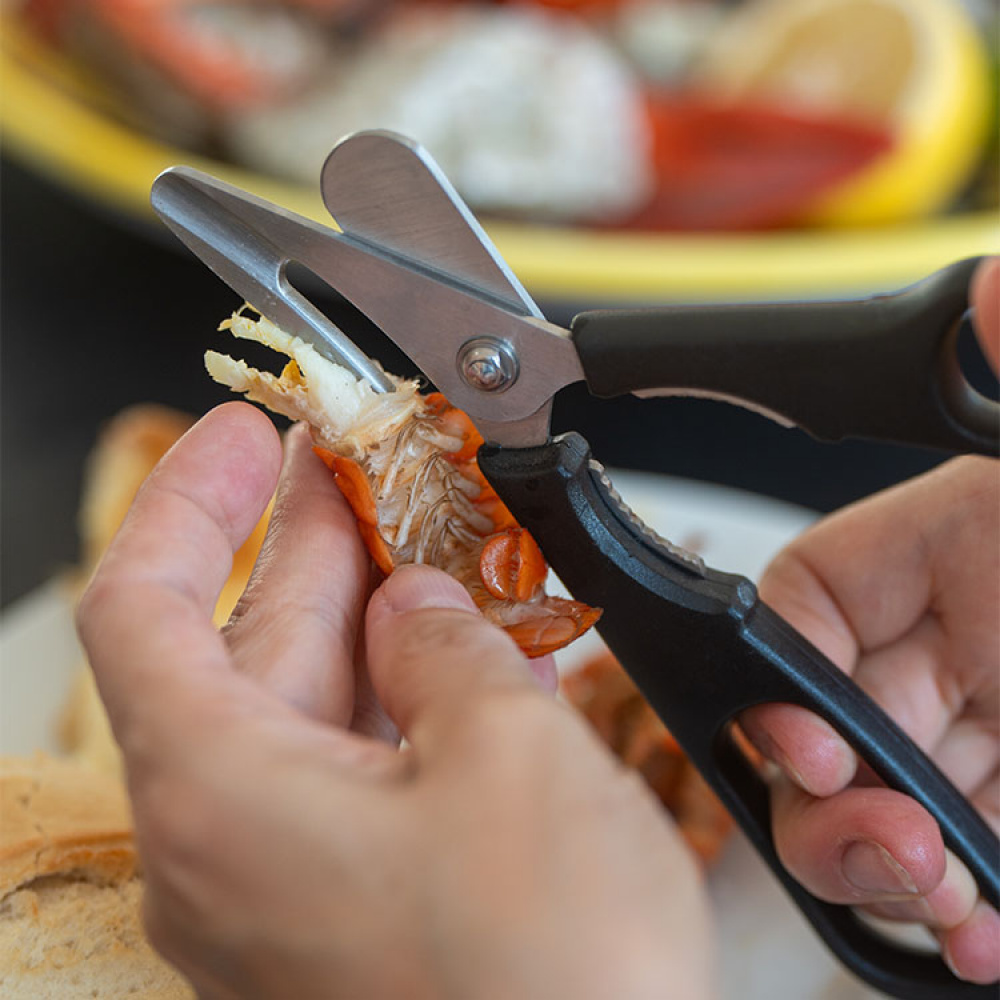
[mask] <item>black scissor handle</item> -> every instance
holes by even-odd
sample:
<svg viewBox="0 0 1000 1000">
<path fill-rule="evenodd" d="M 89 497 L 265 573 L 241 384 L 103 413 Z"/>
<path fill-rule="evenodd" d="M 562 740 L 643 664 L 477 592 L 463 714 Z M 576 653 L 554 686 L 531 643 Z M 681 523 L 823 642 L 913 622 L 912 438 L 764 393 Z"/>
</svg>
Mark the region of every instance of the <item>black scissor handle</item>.
<svg viewBox="0 0 1000 1000">
<path fill-rule="evenodd" d="M 479 452 L 479 466 L 521 525 L 534 534 L 551 566 L 576 598 L 605 609 L 597 629 L 825 943 L 847 967 L 871 985 L 903 1000 L 983 1000 L 995 997 L 995 988 L 960 982 L 939 958 L 889 941 L 860 921 L 849 907 L 825 903 L 807 892 L 784 869 L 773 846 L 767 786 L 732 740 L 731 724 L 743 709 L 765 702 L 791 702 L 814 711 L 832 724 L 888 786 L 910 795 L 938 821 L 946 845 L 969 867 L 985 899 L 998 906 L 1000 842 L 969 803 L 913 743 L 847 676 L 757 597 L 755 585 L 743 577 L 714 571 L 657 539 L 617 499 L 583 438 L 571 433 L 535 449 L 501 449 L 485 446 Z"/>
<path fill-rule="evenodd" d="M 897 293 L 853 301 L 690 305 L 579 313 L 570 328 L 591 393 L 605 398 L 631 392 L 702 393 L 751 406 L 825 440 L 859 437 L 995 456 L 1000 450 L 1000 406 L 975 391 L 963 375 L 956 352 L 959 326 L 968 308 L 968 283 L 981 257 L 959 261 Z"/>
</svg>

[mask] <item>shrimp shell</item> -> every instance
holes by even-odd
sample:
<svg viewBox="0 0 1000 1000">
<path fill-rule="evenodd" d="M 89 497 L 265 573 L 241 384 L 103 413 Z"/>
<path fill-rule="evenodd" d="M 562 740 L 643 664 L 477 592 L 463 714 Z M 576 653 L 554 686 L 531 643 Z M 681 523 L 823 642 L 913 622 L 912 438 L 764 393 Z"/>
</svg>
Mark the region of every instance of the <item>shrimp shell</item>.
<svg viewBox="0 0 1000 1000">
<path fill-rule="evenodd" d="M 243 362 L 212 351 L 205 353 L 209 375 L 247 398 L 294 420 L 305 420 L 312 428 L 316 451 L 334 474 L 357 519 L 360 533 L 378 567 L 387 573 L 400 564 L 421 563 L 442 568 L 465 586 L 486 618 L 506 630 L 529 657 L 540 656 L 567 645 L 595 623 L 601 611 L 576 601 L 546 595 L 544 588 L 547 566 L 531 536 L 517 525 L 479 470 L 474 457 L 482 440 L 469 418 L 438 394 L 420 395 L 417 382 L 392 377 L 397 391 L 379 394 L 368 383 L 320 356 L 310 345 L 288 334 L 264 318 L 254 320 L 242 310 L 219 326 L 237 336 L 264 344 L 290 358 L 280 375 L 258 371 Z"/>
</svg>

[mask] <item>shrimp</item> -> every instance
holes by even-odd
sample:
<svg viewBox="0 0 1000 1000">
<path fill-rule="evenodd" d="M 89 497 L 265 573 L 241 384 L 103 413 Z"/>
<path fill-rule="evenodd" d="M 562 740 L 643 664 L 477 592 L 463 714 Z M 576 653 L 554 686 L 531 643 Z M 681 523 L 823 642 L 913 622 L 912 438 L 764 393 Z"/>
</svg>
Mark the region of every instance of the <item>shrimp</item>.
<svg viewBox="0 0 1000 1000">
<path fill-rule="evenodd" d="M 206 366 L 213 379 L 284 416 L 310 423 L 316 452 L 333 474 L 356 519 L 360 534 L 375 564 L 386 575 L 399 565 L 418 563 L 440 567 L 462 583 L 486 618 L 506 630 L 528 657 L 540 656 L 566 646 L 595 623 L 601 611 L 582 603 L 544 593 L 548 566 L 533 537 L 517 523 L 480 471 L 475 456 L 483 440 L 466 414 L 450 405 L 441 393 L 420 394 L 418 381 L 391 377 L 396 391 L 377 394 L 369 383 L 320 356 L 312 347 L 263 318 L 254 319 L 241 309 L 219 328 L 270 347 L 290 358 L 279 376 L 253 369 L 244 362 L 213 351 L 206 352 Z"/>
<path fill-rule="evenodd" d="M 367 2 L 374 8 L 375 0 L 95 0 L 24 0 L 25 19 L 44 37 L 78 55 L 105 73 L 121 95 L 147 111 L 166 116 L 166 125 L 177 128 L 197 112 L 212 116 L 282 105 L 308 90 L 340 51 L 339 38 L 324 28 L 353 25 Z"/>
</svg>

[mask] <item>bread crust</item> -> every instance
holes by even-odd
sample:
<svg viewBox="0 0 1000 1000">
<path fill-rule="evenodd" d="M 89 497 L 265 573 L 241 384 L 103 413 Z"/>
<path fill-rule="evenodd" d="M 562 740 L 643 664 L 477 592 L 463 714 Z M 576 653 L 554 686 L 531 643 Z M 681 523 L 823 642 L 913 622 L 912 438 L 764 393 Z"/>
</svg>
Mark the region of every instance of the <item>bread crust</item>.
<svg viewBox="0 0 1000 1000">
<path fill-rule="evenodd" d="M 132 878 L 138 868 L 127 796 L 120 782 L 76 763 L 38 753 L 31 757 L 0 757 L 0 899 L 34 879 L 57 874 L 75 874 L 98 884 Z"/>
<path fill-rule="evenodd" d="M 118 1000 L 126 996 L 140 996 L 147 1000 L 192 1000 L 194 994 L 185 980 L 153 951 L 144 934 L 142 918 L 143 881 L 140 876 L 126 792 L 120 781 L 75 761 L 52 757 L 40 752 L 30 757 L 0 757 L 0 994 L 7 1000 Z"/>
<path fill-rule="evenodd" d="M 141 917 L 143 888 L 140 878 L 102 886 L 55 876 L 34 881 L 11 894 L 0 905 L 0 994 L 7 1000 L 121 1000 L 125 997 L 140 997 L 144 1000 L 193 1000 L 193 992 L 183 978 L 157 956 L 145 938 Z"/>
</svg>

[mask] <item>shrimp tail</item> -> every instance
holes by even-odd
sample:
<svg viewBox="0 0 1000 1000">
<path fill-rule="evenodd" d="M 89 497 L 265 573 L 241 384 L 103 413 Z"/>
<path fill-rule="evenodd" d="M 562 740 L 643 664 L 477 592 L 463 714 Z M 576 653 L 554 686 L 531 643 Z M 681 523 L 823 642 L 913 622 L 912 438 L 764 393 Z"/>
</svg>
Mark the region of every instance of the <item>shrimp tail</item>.
<svg viewBox="0 0 1000 1000">
<path fill-rule="evenodd" d="M 602 610 L 574 600 L 551 596 L 547 596 L 537 605 L 528 605 L 535 611 L 515 622 L 505 622 L 503 611 L 496 613 L 491 609 L 483 608 L 484 616 L 501 626 L 514 640 L 525 655 L 530 658 L 535 658 L 557 651 L 575 640 L 595 624 L 602 614 Z"/>
</svg>

